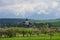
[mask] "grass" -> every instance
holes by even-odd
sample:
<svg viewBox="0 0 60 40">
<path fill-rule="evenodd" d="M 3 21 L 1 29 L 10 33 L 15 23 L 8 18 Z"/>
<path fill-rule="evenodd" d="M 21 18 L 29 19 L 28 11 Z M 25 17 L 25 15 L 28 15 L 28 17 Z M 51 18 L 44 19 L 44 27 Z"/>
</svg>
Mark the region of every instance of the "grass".
<svg viewBox="0 0 60 40">
<path fill-rule="evenodd" d="M 33 37 L 18 37 L 6 38 L 0 38 L 0 40 L 56 40 L 60 40 L 60 36 L 51 36 L 53 37 L 47 36 L 41 36 L 37 37 L 31 36 Z M 50 38 L 51 38 L 52 39 L 50 39 Z"/>
</svg>

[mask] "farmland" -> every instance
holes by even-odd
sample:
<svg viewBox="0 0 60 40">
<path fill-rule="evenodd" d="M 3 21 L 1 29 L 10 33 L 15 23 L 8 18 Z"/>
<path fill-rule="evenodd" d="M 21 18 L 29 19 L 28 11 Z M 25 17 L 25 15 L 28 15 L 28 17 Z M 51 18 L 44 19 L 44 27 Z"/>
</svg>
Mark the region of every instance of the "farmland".
<svg viewBox="0 0 60 40">
<path fill-rule="evenodd" d="M 41 36 L 37 37 L 31 36 L 33 37 L 18 37 L 6 38 L 0 38 L 0 40 L 60 40 L 60 36 L 52 36 L 52 38 L 49 37 L 51 36 Z"/>
<path fill-rule="evenodd" d="M 43 21 L 39 20 L 31 20 L 29 19 L 30 24 L 34 24 L 31 26 L 27 26 L 22 24 L 25 22 L 22 22 L 26 20 L 23 19 L 0 19 L 0 40 L 60 40 L 60 19 L 50 20 L 41 20 Z M 47 24 L 48 22 L 48 26 Z"/>
</svg>

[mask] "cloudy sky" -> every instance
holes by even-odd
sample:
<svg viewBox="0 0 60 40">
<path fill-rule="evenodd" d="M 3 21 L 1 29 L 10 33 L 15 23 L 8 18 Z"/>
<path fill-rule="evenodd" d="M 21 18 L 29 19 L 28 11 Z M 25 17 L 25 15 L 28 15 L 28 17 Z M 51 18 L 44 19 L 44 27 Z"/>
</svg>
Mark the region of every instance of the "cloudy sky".
<svg viewBox="0 0 60 40">
<path fill-rule="evenodd" d="M 54 18 L 60 18 L 60 0 L 0 0 L 0 18 L 23 18 L 36 19 L 54 19 L 52 18 L 56 19 Z"/>
</svg>

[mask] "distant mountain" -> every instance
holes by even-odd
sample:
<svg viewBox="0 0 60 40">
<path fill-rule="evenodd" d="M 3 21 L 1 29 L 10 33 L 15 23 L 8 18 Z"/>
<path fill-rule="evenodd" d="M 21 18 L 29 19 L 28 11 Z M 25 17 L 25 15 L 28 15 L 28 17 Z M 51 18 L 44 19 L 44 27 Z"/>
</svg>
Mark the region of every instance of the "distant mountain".
<svg viewBox="0 0 60 40">
<path fill-rule="evenodd" d="M 13 23 L 20 22 L 24 21 L 24 19 L 12 18 L 2 18 L 4 19 L 0 19 L 0 23 Z"/>
<path fill-rule="evenodd" d="M 0 18 L 0 24 L 7 24 L 10 23 L 8 24 L 20 23 L 25 21 L 25 19 L 19 18 Z M 44 20 L 40 20 L 28 19 L 30 22 L 41 23 L 50 23 L 55 26 L 60 26 L 60 19 L 52 19 Z"/>
<path fill-rule="evenodd" d="M 0 23 L 13 23 L 18 22 L 22 22 L 26 19 L 18 18 L 0 18 Z M 60 19 L 52 19 L 44 20 L 40 20 L 28 19 L 30 22 L 42 23 L 49 22 L 59 22 L 60 20 Z"/>
</svg>

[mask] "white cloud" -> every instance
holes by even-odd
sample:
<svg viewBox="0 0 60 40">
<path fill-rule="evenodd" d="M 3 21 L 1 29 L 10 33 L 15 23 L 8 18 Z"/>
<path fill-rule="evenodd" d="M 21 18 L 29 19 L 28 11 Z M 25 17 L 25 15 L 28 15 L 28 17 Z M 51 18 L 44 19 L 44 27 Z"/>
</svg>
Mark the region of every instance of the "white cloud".
<svg viewBox="0 0 60 40">
<path fill-rule="evenodd" d="M 53 12 L 53 9 L 58 8 L 59 3 L 55 1 L 50 0 L 52 1 L 48 0 L 1 0 L 2 3 L 0 5 L 2 5 L 4 6 L 0 6 L 0 12 L 2 12 L 4 10 L 9 10 L 13 12 L 14 12 L 14 14 L 18 16 L 21 15 L 24 17 L 26 14 L 31 12 L 32 13 L 36 12 L 38 14 L 43 14 L 41 13 L 45 14 L 49 14 L 52 10 Z M 3 5 L 4 4 L 6 5 Z M 50 5 L 50 6 L 49 7 L 49 5 Z"/>
<path fill-rule="evenodd" d="M 52 8 L 54 8 L 58 7 L 58 2 L 54 1 L 52 3 Z"/>
<path fill-rule="evenodd" d="M 1 7 L 1 9 L 3 9 L 14 10 L 12 11 L 19 13 L 17 14 L 21 13 L 32 12 L 36 11 L 37 8 L 37 12 L 39 9 L 42 13 L 43 11 L 44 10 L 48 8 L 46 7 L 48 7 L 46 3 L 42 2 L 40 3 L 35 4 L 33 3 L 34 4 L 28 3 L 24 3 L 13 5 Z M 35 10 L 35 8 L 36 8 L 36 9 Z"/>
<path fill-rule="evenodd" d="M 48 9 L 48 4 L 44 2 L 42 2 L 36 7 L 38 14 L 44 13 L 42 14 L 46 14 L 46 10 Z"/>
</svg>

